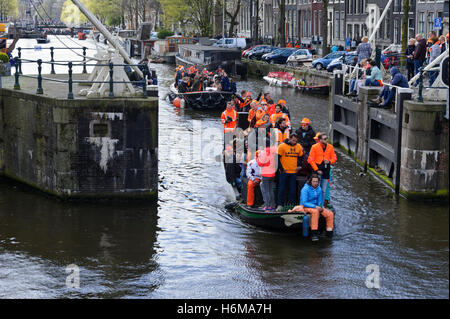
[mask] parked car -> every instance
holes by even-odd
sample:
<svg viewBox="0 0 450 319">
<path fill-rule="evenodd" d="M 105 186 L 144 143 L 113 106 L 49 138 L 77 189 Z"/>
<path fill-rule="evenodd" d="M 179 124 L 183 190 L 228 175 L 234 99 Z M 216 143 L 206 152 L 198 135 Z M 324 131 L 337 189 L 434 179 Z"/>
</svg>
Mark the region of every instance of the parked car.
<svg viewBox="0 0 450 319">
<path fill-rule="evenodd" d="M 246 39 L 244 38 L 222 38 L 217 41 L 217 42 L 213 44 L 213 46 L 220 47 L 231 48 L 235 48 L 244 49 L 246 46 Z"/>
<path fill-rule="evenodd" d="M 337 69 L 341 69 L 343 63 L 347 65 L 348 65 L 352 64 L 353 60 L 356 56 L 356 59 L 358 56 L 356 51 L 351 51 L 353 52 L 349 52 L 335 59 L 328 64 L 327 69 L 328 72 L 333 72 L 333 70 Z"/>
<path fill-rule="evenodd" d="M 281 64 L 285 64 L 290 55 L 298 49 L 294 48 L 280 48 L 268 53 L 264 54 L 261 59 L 261 60 L 271 64 L 276 64 L 274 63 Z"/>
<path fill-rule="evenodd" d="M 313 58 L 313 57 L 309 50 L 307 49 L 298 49 L 289 56 L 286 63 L 290 66 L 299 66 L 303 64 L 305 62 L 312 62 Z"/>
<path fill-rule="evenodd" d="M 275 47 L 268 46 L 264 47 L 260 47 L 247 53 L 246 56 L 248 59 L 255 60 L 261 60 L 261 59 L 263 55 L 271 52 L 278 48 Z"/>
<path fill-rule="evenodd" d="M 335 52 L 329 53 L 329 54 L 321 58 L 317 59 L 312 62 L 312 67 L 316 68 L 317 70 L 326 69 L 329 64 L 330 63 L 335 59 L 347 53 L 346 51 L 337 51 Z"/>
<path fill-rule="evenodd" d="M 241 56 L 244 58 L 246 58 L 249 52 L 250 52 L 262 47 L 268 47 L 268 45 L 255 45 L 257 46 L 252 46 L 248 48 L 243 51 Z"/>
</svg>

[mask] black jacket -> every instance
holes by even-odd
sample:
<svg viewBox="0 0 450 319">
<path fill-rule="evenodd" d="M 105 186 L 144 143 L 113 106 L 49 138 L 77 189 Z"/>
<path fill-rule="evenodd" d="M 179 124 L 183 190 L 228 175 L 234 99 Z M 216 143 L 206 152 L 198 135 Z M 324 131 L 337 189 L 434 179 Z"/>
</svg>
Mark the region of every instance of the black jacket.
<svg viewBox="0 0 450 319">
<path fill-rule="evenodd" d="M 295 132 L 298 136 L 298 141 L 301 145 L 303 147 L 304 153 L 309 154 L 311 147 L 316 143 L 314 140 L 315 134 L 316 134 L 311 126 L 309 125 L 307 130 L 305 132 L 300 126 Z"/>
</svg>

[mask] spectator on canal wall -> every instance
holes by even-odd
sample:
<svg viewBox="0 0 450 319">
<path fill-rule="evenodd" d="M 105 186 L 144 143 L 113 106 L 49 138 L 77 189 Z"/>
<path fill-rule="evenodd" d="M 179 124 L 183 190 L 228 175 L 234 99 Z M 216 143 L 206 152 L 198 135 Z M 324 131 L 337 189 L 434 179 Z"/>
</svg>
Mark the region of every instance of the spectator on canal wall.
<svg viewBox="0 0 450 319">
<path fill-rule="evenodd" d="M 369 59 L 371 56 L 372 52 L 372 48 L 370 44 L 368 43 L 369 39 L 366 35 L 362 39 L 362 41 L 358 46 L 357 48 L 358 62 L 359 63 L 365 59 Z"/>
<path fill-rule="evenodd" d="M 413 53 L 414 65 L 414 73 L 417 74 L 422 66 L 425 60 L 426 56 L 426 49 L 427 43 L 425 39 L 423 38 L 421 34 L 417 34 L 416 37 L 416 47 Z"/>
</svg>

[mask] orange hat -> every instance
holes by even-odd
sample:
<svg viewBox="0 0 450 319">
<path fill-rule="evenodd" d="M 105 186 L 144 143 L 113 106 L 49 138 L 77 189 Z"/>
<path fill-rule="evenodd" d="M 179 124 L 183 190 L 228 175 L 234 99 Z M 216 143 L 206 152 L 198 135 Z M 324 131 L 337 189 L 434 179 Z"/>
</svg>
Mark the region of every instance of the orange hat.
<svg viewBox="0 0 450 319">
<path fill-rule="evenodd" d="M 267 100 L 264 98 L 263 97 L 260 101 L 260 103 L 267 103 Z"/>
<path fill-rule="evenodd" d="M 309 125 L 310 124 L 310 120 L 307 118 L 303 118 L 303 121 L 302 119 L 301 124 L 308 124 Z"/>
<path fill-rule="evenodd" d="M 277 104 L 284 104 L 282 105 L 286 104 L 286 101 L 282 99 L 280 99 Z"/>
<path fill-rule="evenodd" d="M 252 102 L 254 102 L 259 105 L 259 102 L 257 100 L 253 99 Z"/>
<path fill-rule="evenodd" d="M 318 141 L 319 137 L 319 135 L 323 134 L 321 132 L 317 132 L 317 133 L 314 138 L 314 140 Z"/>
</svg>

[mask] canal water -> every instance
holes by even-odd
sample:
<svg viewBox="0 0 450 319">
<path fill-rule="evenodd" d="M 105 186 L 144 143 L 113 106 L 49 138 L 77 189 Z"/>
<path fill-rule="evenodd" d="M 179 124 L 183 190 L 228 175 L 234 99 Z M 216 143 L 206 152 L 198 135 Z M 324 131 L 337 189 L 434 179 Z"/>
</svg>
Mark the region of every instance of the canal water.
<svg viewBox="0 0 450 319">
<path fill-rule="evenodd" d="M 173 78 L 174 66 L 155 64 L 160 82 L 159 135 L 159 199 L 157 204 L 62 203 L 42 196 L 33 191 L 0 179 L 0 298 L 297 298 L 449 298 L 449 230 L 448 205 L 413 202 L 394 198 L 392 191 L 371 175 L 362 174 L 361 169 L 342 152 L 338 152 L 338 161 L 333 171 L 331 200 L 336 209 L 336 231 L 333 241 L 322 240 L 314 244 L 297 234 L 288 235 L 264 231 L 243 223 L 235 213 L 228 211 L 223 207 L 233 199 L 233 193 L 225 180 L 222 164 L 214 160 L 218 138 L 215 132 L 221 129 L 220 112 L 208 113 L 176 109 L 164 99 Z M 239 90 L 246 89 L 256 93 L 269 91 L 275 99 L 284 98 L 290 107 L 293 125 L 296 129 L 304 116 L 310 118 L 315 131 L 327 130 L 328 100 L 299 93 L 292 90 L 269 87 L 261 80 L 250 79 L 237 84 Z M 79 288 L 69 288 L 65 283 L 77 268 L 80 276 Z M 18 46 L 34 47 L 34 40 L 20 40 Z M 79 60 L 69 52 L 65 57 Z M 53 46 L 62 46 L 52 38 Z"/>
</svg>

